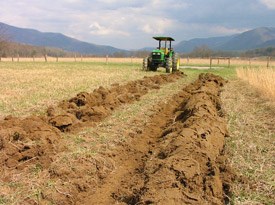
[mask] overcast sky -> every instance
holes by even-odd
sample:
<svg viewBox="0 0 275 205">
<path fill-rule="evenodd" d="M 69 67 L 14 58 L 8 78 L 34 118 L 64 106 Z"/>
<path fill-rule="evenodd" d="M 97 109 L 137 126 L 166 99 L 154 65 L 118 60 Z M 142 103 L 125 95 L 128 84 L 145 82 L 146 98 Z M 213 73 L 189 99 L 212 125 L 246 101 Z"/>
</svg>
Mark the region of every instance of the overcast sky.
<svg viewBox="0 0 275 205">
<path fill-rule="evenodd" d="M 156 45 L 151 36 L 160 35 L 171 36 L 176 39 L 176 43 L 181 41 L 199 37 L 208 37 L 228 35 L 238 33 L 258 27 L 275 27 L 275 0 L 56 0 L 52 1 L 48 0 L 0 0 L 0 21 L 12 25 L 25 28 L 32 28 L 44 32 L 58 32 L 87 42 L 104 45 L 109 45 L 120 48 L 129 49 L 133 49 Z"/>
</svg>

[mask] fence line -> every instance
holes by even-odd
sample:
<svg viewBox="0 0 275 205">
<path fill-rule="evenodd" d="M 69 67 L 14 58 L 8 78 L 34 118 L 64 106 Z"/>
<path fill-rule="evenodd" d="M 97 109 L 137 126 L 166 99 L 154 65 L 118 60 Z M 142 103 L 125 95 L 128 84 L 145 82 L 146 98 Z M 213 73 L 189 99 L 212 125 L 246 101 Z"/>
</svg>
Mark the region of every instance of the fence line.
<svg viewBox="0 0 275 205">
<path fill-rule="evenodd" d="M 70 57 L 53 57 L 45 55 L 46 56 L 36 57 L 22 57 L 16 56 L 16 59 L 14 56 L 10 57 L 0 57 L 0 62 L 13 62 L 17 61 L 22 62 L 102 62 L 107 64 L 110 63 L 125 63 L 142 63 L 143 58 L 129 57 L 125 58 L 121 58 L 109 57 L 108 55 L 104 57 L 85 57 L 81 56 L 77 57 L 78 56 Z"/>
<path fill-rule="evenodd" d="M 254 66 L 269 67 L 275 66 L 275 59 L 269 58 L 271 57 L 261 58 L 225 58 L 221 57 L 205 58 L 192 58 L 189 57 L 185 58 L 181 58 L 181 65 L 191 65 L 189 66 L 196 65 L 200 65 L 209 66 L 211 67 L 215 65 L 216 66 L 221 66 L 226 67 L 224 66 L 230 67 L 231 65 L 236 66 L 246 66 L 250 67 Z"/>
<path fill-rule="evenodd" d="M 18 54 L 17 56 L 5 57 L 0 57 L 0 62 L 58 62 L 96 62 L 108 64 L 111 63 L 130 63 L 134 64 L 143 62 L 143 58 L 131 57 L 117 58 L 108 56 L 102 57 L 86 57 L 82 56 L 66 57 L 52 57 L 47 55 L 39 57 L 20 57 Z M 185 58 L 181 58 L 181 65 L 203 65 L 211 67 L 215 65 L 220 66 L 228 66 L 228 67 L 232 65 L 237 66 L 249 66 L 247 67 L 255 66 L 259 66 L 270 67 L 275 66 L 275 60 L 270 58 L 270 57 L 258 59 L 259 58 L 225 58 L 221 57 L 201 58 L 192 58 L 189 57 Z"/>
</svg>

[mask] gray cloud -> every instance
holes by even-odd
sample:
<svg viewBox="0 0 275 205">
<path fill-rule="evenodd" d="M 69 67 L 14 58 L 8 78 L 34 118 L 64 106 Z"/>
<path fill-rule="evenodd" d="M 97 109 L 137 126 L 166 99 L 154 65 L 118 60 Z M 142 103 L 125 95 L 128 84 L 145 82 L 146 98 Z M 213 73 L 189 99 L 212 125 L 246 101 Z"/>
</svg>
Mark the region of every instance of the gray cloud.
<svg viewBox="0 0 275 205">
<path fill-rule="evenodd" d="M 205 37 L 225 35 L 229 35 L 262 26 L 275 26 L 275 0 L 269 0 L 193 0 L 131 0 L 127 1 L 123 0 L 56 0 L 52 2 L 44 0 L 25 0 L 21 1 L 17 0 L 6 0 L 1 3 L 0 12 L 0 21 L 17 26 L 37 29 L 41 31 L 58 32 L 92 43 L 110 45 L 122 48 L 140 48 L 146 46 L 153 46 L 154 42 L 151 37 L 154 35 L 170 35 L 174 37 L 179 41 L 199 37 Z"/>
<path fill-rule="evenodd" d="M 265 5 L 265 6 L 271 10 L 275 10 L 275 1 L 273 0 L 260 0 L 261 3 Z"/>
</svg>

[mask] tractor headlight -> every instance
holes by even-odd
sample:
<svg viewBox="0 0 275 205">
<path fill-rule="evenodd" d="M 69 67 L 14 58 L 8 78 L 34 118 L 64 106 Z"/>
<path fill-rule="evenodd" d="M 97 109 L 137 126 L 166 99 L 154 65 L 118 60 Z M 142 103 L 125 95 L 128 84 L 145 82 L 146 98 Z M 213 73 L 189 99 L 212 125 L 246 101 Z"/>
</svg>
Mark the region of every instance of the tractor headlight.
<svg viewBox="0 0 275 205">
<path fill-rule="evenodd" d="M 157 55 L 160 55 L 160 53 L 157 53 Z"/>
</svg>

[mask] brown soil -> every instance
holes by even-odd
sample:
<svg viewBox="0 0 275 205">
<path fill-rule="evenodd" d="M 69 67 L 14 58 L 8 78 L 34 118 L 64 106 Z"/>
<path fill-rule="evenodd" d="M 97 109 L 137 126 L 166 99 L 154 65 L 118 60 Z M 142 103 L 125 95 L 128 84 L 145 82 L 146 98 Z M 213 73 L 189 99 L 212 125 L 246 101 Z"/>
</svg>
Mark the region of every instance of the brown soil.
<svg viewBox="0 0 275 205">
<path fill-rule="evenodd" d="M 104 179 L 91 191 L 81 197 L 77 204 L 222 204 L 227 203 L 230 195 L 230 183 L 233 176 L 230 170 L 226 165 L 226 158 L 224 155 L 224 148 L 225 138 L 227 134 L 226 123 L 222 116 L 220 101 L 220 94 L 221 88 L 225 82 L 222 78 L 209 74 L 202 74 L 197 81 L 185 88 L 166 104 L 160 105 L 159 110 L 146 125 L 141 133 L 134 136 L 126 143 L 117 148 L 117 150 L 112 152 L 112 156 L 117 168 Z"/>
</svg>

